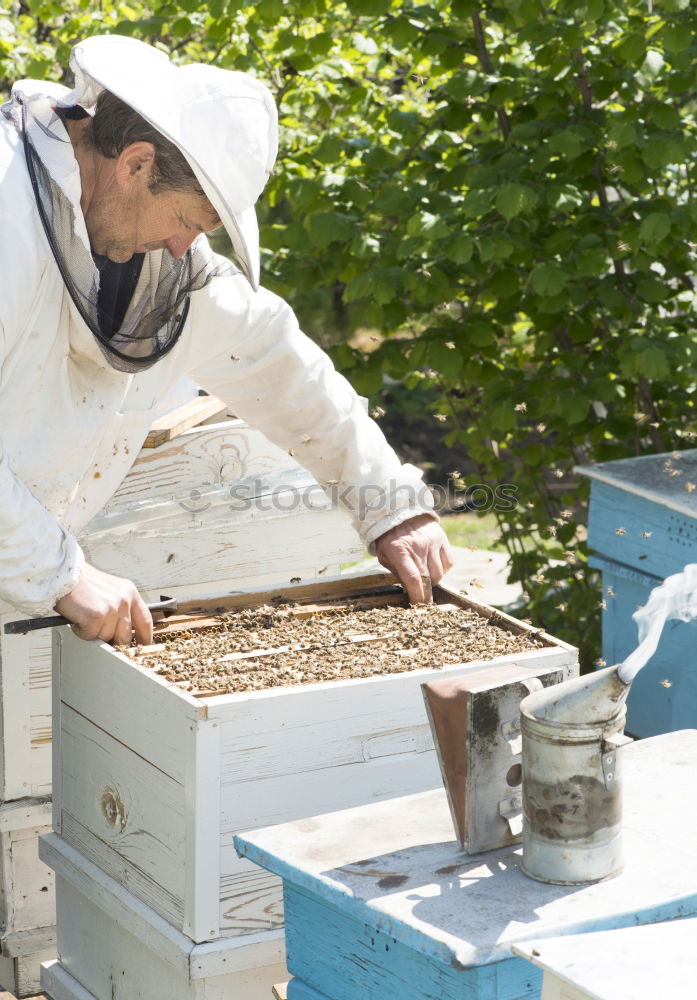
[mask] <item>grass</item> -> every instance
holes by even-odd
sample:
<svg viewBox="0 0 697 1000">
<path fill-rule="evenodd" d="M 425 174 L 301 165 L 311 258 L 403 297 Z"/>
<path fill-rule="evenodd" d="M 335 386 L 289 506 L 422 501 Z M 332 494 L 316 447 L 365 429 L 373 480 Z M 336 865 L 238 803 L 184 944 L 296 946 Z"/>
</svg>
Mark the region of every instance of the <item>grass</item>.
<svg viewBox="0 0 697 1000">
<path fill-rule="evenodd" d="M 474 513 L 446 514 L 441 519 L 441 524 L 451 544 L 459 546 L 494 551 L 506 551 L 505 546 L 497 540 L 498 530 L 495 514 L 478 515 Z"/>
</svg>

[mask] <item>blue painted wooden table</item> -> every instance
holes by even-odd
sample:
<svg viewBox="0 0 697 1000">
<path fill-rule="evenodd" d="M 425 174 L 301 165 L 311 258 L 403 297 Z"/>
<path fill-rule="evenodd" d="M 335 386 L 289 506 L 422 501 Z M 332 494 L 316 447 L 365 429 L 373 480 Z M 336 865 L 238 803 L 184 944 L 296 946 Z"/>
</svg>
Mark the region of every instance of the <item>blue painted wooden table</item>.
<svg viewBox="0 0 697 1000">
<path fill-rule="evenodd" d="M 292 974 L 287 1000 L 536 1000 L 540 995 L 541 973 L 521 958 L 512 958 L 511 945 L 522 940 L 656 922 L 697 913 L 697 851 L 693 848 L 697 820 L 697 731 L 686 731 L 643 741 L 625 747 L 624 792 L 624 872 L 617 878 L 591 886 L 567 887 L 537 883 L 520 872 L 521 849 L 507 848 L 478 855 L 465 855 L 454 837 L 444 790 L 429 792 L 242 834 L 234 838 L 238 852 L 283 878 L 288 968 Z"/>
<path fill-rule="evenodd" d="M 668 576 L 681 571 L 687 563 L 697 562 L 697 449 L 635 458 L 576 469 L 592 479 L 588 526 L 588 544 L 595 554 L 590 563 L 602 571 L 604 611 L 602 621 L 602 658 L 610 665 L 621 661 L 637 646 L 637 630 L 632 615 L 638 606 L 645 604 L 652 589 Z M 626 731 L 639 738 L 697 726 L 697 622 L 672 622 L 667 624 L 654 657 L 638 676 L 629 695 Z"/>
</svg>

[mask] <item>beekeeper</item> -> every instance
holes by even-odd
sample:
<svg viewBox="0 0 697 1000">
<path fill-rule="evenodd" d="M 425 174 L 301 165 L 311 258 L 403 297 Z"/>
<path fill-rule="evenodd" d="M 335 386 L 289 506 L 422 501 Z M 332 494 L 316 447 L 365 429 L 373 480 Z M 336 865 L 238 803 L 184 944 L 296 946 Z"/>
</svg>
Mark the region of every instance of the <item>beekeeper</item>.
<svg viewBox="0 0 697 1000">
<path fill-rule="evenodd" d="M 285 449 L 291 449 L 322 485 L 334 483 L 363 540 L 403 582 L 413 602 L 428 598 L 428 576 L 436 582 L 450 565 L 447 543 L 417 469 L 400 463 L 346 381 L 334 371 L 328 357 L 300 331 L 290 306 L 259 286 L 259 240 L 254 205 L 273 166 L 277 148 L 277 113 L 269 91 L 253 78 L 207 65 L 174 66 L 162 52 L 131 38 L 100 35 L 75 46 L 71 58 L 75 89 L 43 82 L 18 82 L 0 117 L 0 210 L 2 214 L 2 285 L 0 315 L 0 610 L 13 608 L 32 616 L 58 612 L 72 621 L 77 635 L 120 643 L 152 641 L 152 619 L 134 584 L 87 564 L 75 537 L 116 491 L 143 443 L 159 400 L 186 374 Z M 204 234 L 224 225 L 235 251 L 237 266 L 212 252 Z"/>
</svg>

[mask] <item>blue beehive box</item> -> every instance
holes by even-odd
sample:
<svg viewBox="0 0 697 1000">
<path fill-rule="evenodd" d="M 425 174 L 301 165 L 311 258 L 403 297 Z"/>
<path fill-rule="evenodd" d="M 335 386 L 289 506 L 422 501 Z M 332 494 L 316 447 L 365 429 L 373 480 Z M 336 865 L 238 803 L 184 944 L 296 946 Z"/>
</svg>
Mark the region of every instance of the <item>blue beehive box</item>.
<svg viewBox="0 0 697 1000">
<path fill-rule="evenodd" d="M 651 591 L 668 576 L 681 571 L 687 563 L 697 562 L 697 450 L 630 458 L 576 469 L 592 479 L 587 540 L 593 553 L 591 564 L 602 571 L 604 609 L 602 613 L 602 656 L 608 665 L 622 661 L 637 646 L 637 628 L 632 616 L 637 607 L 645 604 Z M 697 622 L 667 622 L 656 653 L 634 681 L 628 700 L 627 732 L 638 738 L 697 726 Z"/>
</svg>

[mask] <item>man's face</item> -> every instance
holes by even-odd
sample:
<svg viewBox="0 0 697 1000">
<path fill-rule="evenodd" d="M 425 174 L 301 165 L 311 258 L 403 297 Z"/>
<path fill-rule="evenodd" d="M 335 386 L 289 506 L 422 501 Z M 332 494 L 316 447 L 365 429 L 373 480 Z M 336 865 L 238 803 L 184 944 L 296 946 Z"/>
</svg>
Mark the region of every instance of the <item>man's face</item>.
<svg viewBox="0 0 697 1000">
<path fill-rule="evenodd" d="M 210 202 L 204 197 L 193 192 L 165 190 L 154 195 L 150 188 L 154 159 L 154 151 L 151 143 L 139 142 L 128 146 L 115 161 L 97 157 L 91 161 L 81 156 L 80 166 L 83 183 L 83 210 L 92 251 L 119 263 L 127 262 L 136 253 L 165 249 L 175 258 L 182 257 L 198 235 L 219 228 L 221 222 Z"/>
<path fill-rule="evenodd" d="M 106 197 L 89 212 L 86 220 L 92 251 L 104 255 L 114 262 L 126 262 L 136 253 L 165 249 L 175 258 L 183 256 L 198 235 L 218 228 L 222 224 L 208 200 L 192 192 L 167 191 L 155 195 L 144 185 L 140 188 L 114 192 L 113 199 Z"/>
</svg>

